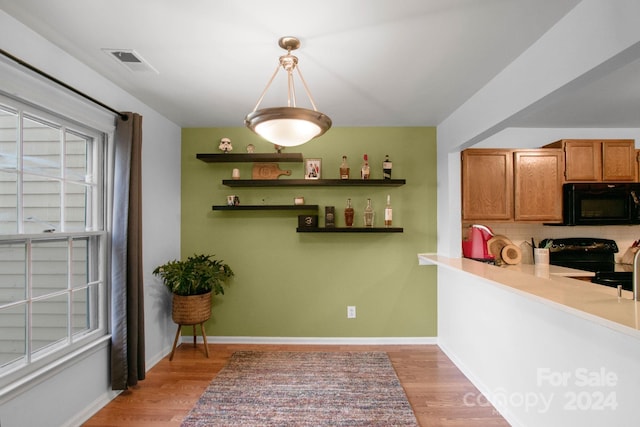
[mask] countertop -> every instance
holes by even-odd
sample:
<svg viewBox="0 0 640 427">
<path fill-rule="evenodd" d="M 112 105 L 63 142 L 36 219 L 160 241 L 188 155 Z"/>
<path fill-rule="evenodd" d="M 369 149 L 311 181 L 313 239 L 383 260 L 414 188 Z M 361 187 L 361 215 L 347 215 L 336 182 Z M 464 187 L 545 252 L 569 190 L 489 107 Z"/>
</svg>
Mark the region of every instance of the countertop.
<svg viewBox="0 0 640 427">
<path fill-rule="evenodd" d="M 451 258 L 429 253 L 418 254 L 419 265 L 432 265 L 459 270 L 485 279 L 505 289 L 545 303 L 607 327 L 640 339 L 640 302 L 632 300 L 632 292 L 622 290 L 622 298 L 617 297 L 617 289 L 573 278 L 593 276 L 594 273 L 585 271 L 556 266 L 537 266 L 529 264 L 521 264 L 500 267 L 464 258 Z"/>
</svg>

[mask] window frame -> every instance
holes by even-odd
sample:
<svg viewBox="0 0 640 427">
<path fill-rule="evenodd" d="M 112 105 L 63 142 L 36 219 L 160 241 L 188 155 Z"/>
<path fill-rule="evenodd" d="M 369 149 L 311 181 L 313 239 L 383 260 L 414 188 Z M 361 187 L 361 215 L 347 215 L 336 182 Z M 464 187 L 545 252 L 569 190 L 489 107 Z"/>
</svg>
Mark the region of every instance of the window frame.
<svg viewBox="0 0 640 427">
<path fill-rule="evenodd" d="M 61 231 L 34 233 L 24 233 L 24 220 L 21 210 L 21 196 L 17 196 L 17 232 L 13 234 L 0 234 L 0 244 L 24 243 L 27 248 L 34 242 L 57 241 L 67 241 L 67 245 L 74 240 L 87 239 L 87 252 L 90 244 L 95 252 L 92 258 L 85 261 L 87 268 L 95 268 L 96 281 L 91 280 L 82 286 L 74 287 L 72 278 L 67 276 L 67 288 L 59 293 L 67 296 L 68 304 L 73 303 L 73 293 L 84 286 L 97 289 L 97 301 L 95 306 L 96 328 L 77 334 L 73 330 L 72 309 L 70 305 L 67 314 L 68 331 L 63 343 L 49 345 L 48 351 L 40 350 L 41 354 L 30 352 L 30 345 L 25 343 L 25 354 L 21 359 L 12 362 L 0 369 L 0 399 L 18 387 L 58 368 L 76 357 L 84 354 L 109 340 L 109 312 L 110 234 L 113 182 L 112 174 L 114 125 L 113 120 L 101 130 L 92 125 L 81 123 L 69 117 L 67 112 L 60 114 L 8 94 L 0 90 L 0 106 L 17 113 L 18 135 L 19 147 L 22 143 L 22 124 L 25 116 L 30 119 L 35 118 L 60 126 L 61 148 L 61 156 L 64 157 L 65 136 L 67 131 L 92 138 L 92 149 L 91 168 L 94 175 L 91 184 L 101 190 L 91 193 L 92 201 L 86 202 L 84 209 L 92 215 L 90 226 L 83 231 L 65 231 L 64 213 L 59 214 Z M 60 193 L 60 209 L 64 211 L 66 192 L 61 187 Z M 25 271 L 26 286 L 29 289 L 31 283 L 30 272 Z M 29 322 L 26 318 L 25 341 L 30 337 Z M 33 302 L 31 291 L 27 289 L 27 306 Z M 16 178 L 23 173 L 16 164 Z M 60 182 L 66 180 L 65 172 L 61 171 Z M 30 249 L 27 249 L 26 259 L 30 258 Z M 22 193 L 19 185 L 15 192 Z M 67 264 L 71 265 L 73 259 L 68 259 Z M 22 155 L 18 149 L 17 157 Z M 91 262 L 98 265 L 90 267 Z M 64 169 L 64 160 L 60 165 Z M 73 250 L 67 246 L 68 251 Z"/>
</svg>

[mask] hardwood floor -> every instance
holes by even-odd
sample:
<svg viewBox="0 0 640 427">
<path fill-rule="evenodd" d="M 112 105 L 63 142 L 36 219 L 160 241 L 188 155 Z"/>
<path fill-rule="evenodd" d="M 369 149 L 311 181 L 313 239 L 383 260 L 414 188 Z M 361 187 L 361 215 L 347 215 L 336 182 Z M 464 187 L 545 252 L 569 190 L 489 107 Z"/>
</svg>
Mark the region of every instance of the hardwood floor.
<svg viewBox="0 0 640 427">
<path fill-rule="evenodd" d="M 210 359 L 205 357 L 202 343 L 195 347 L 191 344 L 183 343 L 176 351 L 173 361 L 168 361 L 168 356 L 152 368 L 147 374 L 147 378 L 131 389 L 122 393 L 85 423 L 83 427 L 118 427 L 125 426 L 148 427 L 179 427 L 184 416 L 189 412 L 214 376 L 225 364 L 234 351 L 245 350 L 280 351 L 385 351 L 389 356 L 421 426 L 471 427 L 476 426 L 506 426 L 510 425 L 483 399 L 477 399 L 480 393 L 436 345 L 367 346 L 283 345 L 209 345 Z"/>
</svg>

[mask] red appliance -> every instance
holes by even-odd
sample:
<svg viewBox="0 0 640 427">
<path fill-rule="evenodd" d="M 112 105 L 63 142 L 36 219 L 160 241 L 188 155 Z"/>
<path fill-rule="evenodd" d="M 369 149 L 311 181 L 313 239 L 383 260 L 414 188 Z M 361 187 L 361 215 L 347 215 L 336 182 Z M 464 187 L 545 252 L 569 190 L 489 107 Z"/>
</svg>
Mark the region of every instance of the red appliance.
<svg viewBox="0 0 640 427">
<path fill-rule="evenodd" d="M 487 242 L 495 235 L 489 227 L 477 224 L 473 224 L 467 230 L 467 235 L 464 237 L 462 242 L 463 256 L 467 258 L 482 260 L 494 260 L 495 258 L 489 251 Z"/>
</svg>

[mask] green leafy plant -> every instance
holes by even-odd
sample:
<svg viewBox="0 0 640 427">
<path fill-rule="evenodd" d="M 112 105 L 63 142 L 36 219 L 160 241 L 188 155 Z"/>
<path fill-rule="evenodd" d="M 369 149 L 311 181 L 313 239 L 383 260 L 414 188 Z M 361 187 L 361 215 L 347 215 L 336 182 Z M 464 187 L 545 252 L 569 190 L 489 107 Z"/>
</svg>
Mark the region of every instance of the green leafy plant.
<svg viewBox="0 0 640 427">
<path fill-rule="evenodd" d="M 153 272 L 153 274 L 160 277 L 167 288 L 174 294 L 184 296 L 204 294 L 211 291 L 216 295 L 224 293 L 223 285 L 226 284 L 227 280 L 234 276 L 232 269 L 222 261 L 214 259 L 214 255 L 195 254 L 182 261 L 176 260 L 170 261 L 157 267 Z"/>
</svg>

